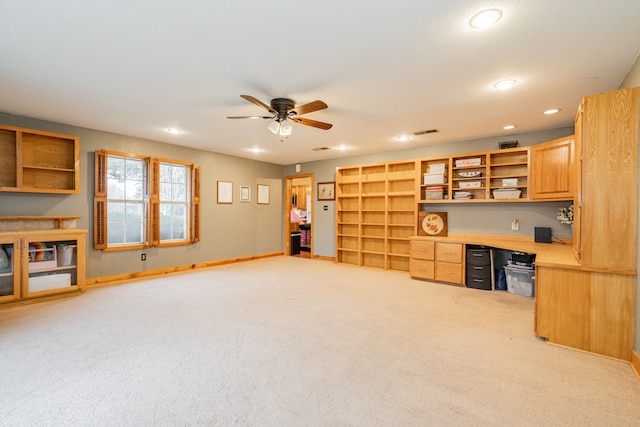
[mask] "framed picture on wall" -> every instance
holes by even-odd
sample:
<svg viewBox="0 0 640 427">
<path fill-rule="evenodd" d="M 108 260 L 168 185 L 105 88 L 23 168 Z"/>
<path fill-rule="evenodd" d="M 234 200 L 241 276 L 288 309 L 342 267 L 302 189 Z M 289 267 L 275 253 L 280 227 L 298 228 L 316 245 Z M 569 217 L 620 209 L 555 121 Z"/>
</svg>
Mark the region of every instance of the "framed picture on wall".
<svg viewBox="0 0 640 427">
<path fill-rule="evenodd" d="M 335 182 L 319 182 L 318 185 L 317 200 L 322 201 L 335 200 Z"/>
<path fill-rule="evenodd" d="M 258 184 L 257 187 L 257 203 L 260 204 L 269 204 L 270 191 L 270 187 L 271 186 L 267 185 Z"/>
<path fill-rule="evenodd" d="M 217 181 L 217 202 L 221 204 L 228 204 L 232 203 L 233 199 L 232 193 L 233 189 L 233 185 L 232 182 L 224 181 Z"/>
<path fill-rule="evenodd" d="M 251 187 L 249 186 L 241 185 L 240 188 L 240 202 L 250 202 L 251 200 Z"/>
</svg>

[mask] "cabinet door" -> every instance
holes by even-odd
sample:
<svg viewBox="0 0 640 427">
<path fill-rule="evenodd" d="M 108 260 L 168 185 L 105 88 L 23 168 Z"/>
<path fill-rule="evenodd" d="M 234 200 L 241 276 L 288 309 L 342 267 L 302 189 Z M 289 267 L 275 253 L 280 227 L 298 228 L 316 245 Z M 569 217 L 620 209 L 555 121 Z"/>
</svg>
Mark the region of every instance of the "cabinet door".
<svg viewBox="0 0 640 427">
<path fill-rule="evenodd" d="M 20 251 L 19 240 L 8 238 L 6 239 L 0 239 L 0 302 L 4 302 L 14 300 L 20 297 L 20 271 L 19 264 L 20 257 L 19 255 Z"/>
<path fill-rule="evenodd" d="M 536 145 L 531 147 L 531 198 L 537 200 L 569 200 L 573 199 L 573 177 L 572 168 L 574 156 L 574 141 L 573 137 L 559 139 Z"/>
<path fill-rule="evenodd" d="M 635 273 L 637 261 L 638 150 L 639 141 L 640 88 L 636 87 L 585 97 L 582 121 L 582 158 L 580 259 L 583 266 L 607 269 L 619 269 Z"/>
<path fill-rule="evenodd" d="M 44 295 L 77 291 L 83 283 L 83 269 L 79 268 L 78 253 L 84 253 L 82 240 L 73 235 L 61 236 L 55 239 L 43 234 L 42 236 L 32 236 L 24 240 L 22 255 L 23 266 L 22 297 L 29 297 L 44 296 Z"/>
</svg>

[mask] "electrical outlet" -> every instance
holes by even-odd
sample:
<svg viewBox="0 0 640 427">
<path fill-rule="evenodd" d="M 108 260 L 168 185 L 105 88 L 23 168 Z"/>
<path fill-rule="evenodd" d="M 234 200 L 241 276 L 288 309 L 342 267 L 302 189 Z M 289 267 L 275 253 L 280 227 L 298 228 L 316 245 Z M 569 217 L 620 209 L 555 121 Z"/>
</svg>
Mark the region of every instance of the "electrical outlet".
<svg viewBox="0 0 640 427">
<path fill-rule="evenodd" d="M 146 259 L 146 254 L 144 253 L 142 254 L 141 255 L 141 261 L 146 261 L 147 257 Z"/>
<path fill-rule="evenodd" d="M 512 232 L 513 231 L 517 231 L 519 228 L 519 224 L 517 220 L 518 219 L 514 219 L 511 225 Z"/>
</svg>

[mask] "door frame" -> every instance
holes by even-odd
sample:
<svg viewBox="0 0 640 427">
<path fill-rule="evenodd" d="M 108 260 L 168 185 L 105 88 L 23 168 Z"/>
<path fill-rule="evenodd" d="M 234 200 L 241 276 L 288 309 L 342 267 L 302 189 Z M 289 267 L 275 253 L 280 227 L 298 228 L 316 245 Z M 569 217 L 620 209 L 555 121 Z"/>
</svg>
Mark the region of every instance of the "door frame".
<svg viewBox="0 0 640 427">
<path fill-rule="evenodd" d="M 314 199 L 315 195 L 314 184 L 314 173 L 309 173 L 307 174 L 291 175 L 285 177 L 286 184 L 284 218 L 285 228 L 285 255 L 290 257 L 291 253 L 290 240 L 291 228 L 290 213 L 293 205 L 292 200 L 293 193 L 292 190 L 292 181 L 295 179 L 299 179 L 310 178 L 311 198 L 312 207 L 311 208 L 311 227 L 310 258 L 314 258 L 314 228 L 315 222 L 314 218 L 315 212 Z"/>
</svg>

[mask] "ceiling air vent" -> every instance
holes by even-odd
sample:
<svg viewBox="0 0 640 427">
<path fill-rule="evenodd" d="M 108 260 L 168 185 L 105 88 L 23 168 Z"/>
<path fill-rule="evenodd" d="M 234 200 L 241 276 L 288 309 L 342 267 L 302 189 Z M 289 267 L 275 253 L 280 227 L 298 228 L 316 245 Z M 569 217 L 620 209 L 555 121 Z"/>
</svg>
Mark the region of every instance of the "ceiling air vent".
<svg viewBox="0 0 640 427">
<path fill-rule="evenodd" d="M 311 149 L 314 151 L 321 151 L 330 150 L 330 148 L 328 147 L 318 147 Z"/>
<path fill-rule="evenodd" d="M 423 135 L 435 133 L 439 133 L 439 130 L 437 129 L 430 129 L 428 130 L 421 131 L 415 132 L 414 131 L 414 135 L 418 136 Z"/>
</svg>

